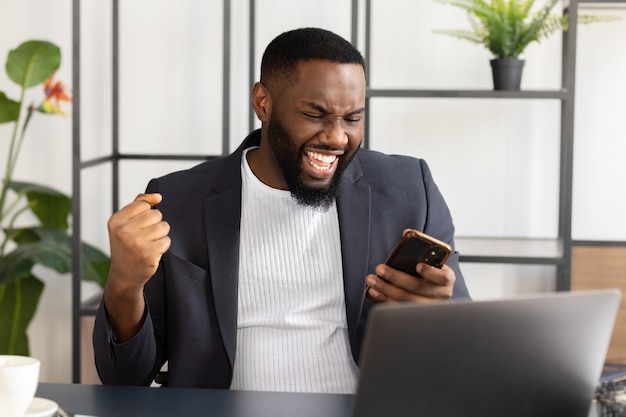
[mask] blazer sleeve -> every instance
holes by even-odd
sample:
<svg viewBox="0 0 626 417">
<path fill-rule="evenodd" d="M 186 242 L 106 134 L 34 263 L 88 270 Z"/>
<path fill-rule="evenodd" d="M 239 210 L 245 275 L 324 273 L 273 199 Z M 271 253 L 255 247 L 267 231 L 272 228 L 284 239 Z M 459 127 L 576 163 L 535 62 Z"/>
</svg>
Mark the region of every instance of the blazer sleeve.
<svg viewBox="0 0 626 417">
<path fill-rule="evenodd" d="M 130 339 L 122 343 L 118 343 L 108 321 L 103 297 L 96 315 L 93 336 L 93 343 L 96 369 L 103 384 L 120 385 L 150 385 L 165 361 L 164 343 L 157 344 L 158 336 L 165 331 L 159 328 L 155 329 L 150 309 L 150 303 L 144 295 L 146 309 L 144 313 L 143 323 L 139 331 Z M 161 262 L 155 275 L 151 277 L 149 282 L 163 282 L 163 266 Z M 153 179 L 145 189 L 148 194 L 156 191 L 156 183 Z"/>
<path fill-rule="evenodd" d="M 455 229 L 451 213 L 443 196 L 436 184 L 427 163 L 423 160 L 420 160 L 423 181 L 425 190 L 427 209 L 426 211 L 427 215 L 424 228 L 424 232 L 448 243 L 454 248 L 454 239 Z M 459 253 L 455 250 L 446 263 L 454 271 L 456 278 L 453 295 L 453 299 L 471 298 L 466 285 L 465 280 L 459 265 Z"/>
<path fill-rule="evenodd" d="M 96 314 L 93 336 L 93 341 L 96 369 L 103 384 L 120 385 L 150 385 L 160 367 L 155 365 L 156 359 L 156 347 L 153 328 L 149 310 L 145 312 L 142 326 L 136 335 L 124 343 L 118 343 L 106 317 L 106 307 L 102 301 Z"/>
</svg>

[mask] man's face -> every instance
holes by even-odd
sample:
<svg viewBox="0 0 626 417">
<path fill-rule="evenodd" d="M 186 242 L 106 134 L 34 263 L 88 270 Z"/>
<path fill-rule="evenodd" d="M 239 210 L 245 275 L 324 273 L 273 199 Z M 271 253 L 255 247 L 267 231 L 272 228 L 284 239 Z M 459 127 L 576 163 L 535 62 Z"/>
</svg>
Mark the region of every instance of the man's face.
<svg viewBox="0 0 626 417">
<path fill-rule="evenodd" d="M 272 117 L 268 126 L 268 139 L 283 177 L 291 194 L 300 204 L 320 208 L 326 210 L 331 206 L 338 192 L 341 174 L 349 162 L 354 152 L 350 155 L 344 155 L 335 162 L 332 168 L 333 173 L 325 184 L 317 182 L 306 181 L 306 177 L 301 169 L 302 152 L 284 129 L 279 121 Z M 314 159 L 306 162 L 316 165 L 324 163 Z M 330 170 L 330 163 L 326 162 L 323 169 Z"/>
<path fill-rule="evenodd" d="M 340 64 L 319 60 L 300 62 L 298 82 L 294 85 L 287 87 L 273 103 L 271 116 L 267 128 L 267 138 L 274 155 L 275 163 L 286 185 L 294 197 L 302 204 L 326 209 L 331 205 L 336 196 L 341 175 L 360 146 L 363 134 L 365 95 L 365 78 L 362 66 L 355 64 Z"/>
</svg>

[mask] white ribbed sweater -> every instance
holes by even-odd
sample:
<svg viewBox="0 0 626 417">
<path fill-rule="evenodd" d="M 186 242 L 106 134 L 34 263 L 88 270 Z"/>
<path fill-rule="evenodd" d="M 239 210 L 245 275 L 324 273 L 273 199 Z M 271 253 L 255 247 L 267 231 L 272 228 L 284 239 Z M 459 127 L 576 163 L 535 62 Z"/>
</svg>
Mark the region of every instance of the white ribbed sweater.
<svg viewBox="0 0 626 417">
<path fill-rule="evenodd" d="M 326 212 L 298 205 L 291 197 L 289 192 L 268 187 L 258 180 L 250 170 L 244 153 L 242 164 L 242 199 L 241 238 L 238 295 L 237 345 L 232 389 L 274 391 L 355 393 L 358 369 L 351 355 L 347 332 L 339 231 L 336 205 Z"/>
</svg>

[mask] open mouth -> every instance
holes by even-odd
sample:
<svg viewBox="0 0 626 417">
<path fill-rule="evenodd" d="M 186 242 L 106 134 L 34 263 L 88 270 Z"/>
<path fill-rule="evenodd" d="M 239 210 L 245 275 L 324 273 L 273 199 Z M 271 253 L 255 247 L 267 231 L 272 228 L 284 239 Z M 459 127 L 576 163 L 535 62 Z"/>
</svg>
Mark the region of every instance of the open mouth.
<svg viewBox="0 0 626 417">
<path fill-rule="evenodd" d="M 332 175 L 335 171 L 338 160 L 339 160 L 338 155 L 324 153 L 308 150 L 304 152 L 306 162 L 305 167 L 308 174 L 314 178 L 325 179 Z"/>
</svg>

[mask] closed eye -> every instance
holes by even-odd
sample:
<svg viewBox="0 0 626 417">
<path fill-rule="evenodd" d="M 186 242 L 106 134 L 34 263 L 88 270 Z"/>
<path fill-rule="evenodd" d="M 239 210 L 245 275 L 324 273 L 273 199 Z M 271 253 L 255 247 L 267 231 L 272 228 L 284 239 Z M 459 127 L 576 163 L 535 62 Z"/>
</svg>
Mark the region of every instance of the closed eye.
<svg viewBox="0 0 626 417">
<path fill-rule="evenodd" d="M 353 124 L 355 124 L 361 121 L 361 117 L 347 117 L 343 119 L 348 123 Z"/>
</svg>

